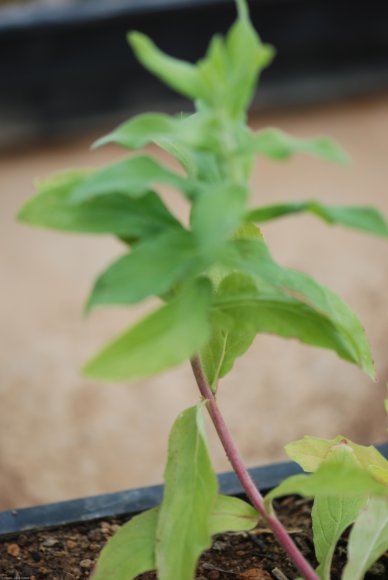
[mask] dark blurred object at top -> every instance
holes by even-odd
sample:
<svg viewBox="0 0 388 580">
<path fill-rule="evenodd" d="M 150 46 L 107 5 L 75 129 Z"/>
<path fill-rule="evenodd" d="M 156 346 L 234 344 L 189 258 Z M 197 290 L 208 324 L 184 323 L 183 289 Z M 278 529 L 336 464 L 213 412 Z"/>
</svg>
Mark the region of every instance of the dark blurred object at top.
<svg viewBox="0 0 388 580">
<path fill-rule="evenodd" d="M 235 4 L 230 0 L 37 0 L 13 2 L 0 0 L 0 145 L 20 143 L 28 139 L 83 131 L 99 123 L 124 120 L 126 116 L 144 110 L 182 110 L 188 105 L 140 67 L 126 43 L 126 31 L 136 29 L 150 35 L 160 48 L 174 56 L 192 61 L 202 57 L 212 33 L 227 31 L 235 16 Z M 263 40 L 274 45 L 278 54 L 271 67 L 264 72 L 255 107 L 301 105 L 376 92 L 388 89 L 388 2 L 383 0 L 254 0 L 250 3 L 251 17 Z"/>
</svg>

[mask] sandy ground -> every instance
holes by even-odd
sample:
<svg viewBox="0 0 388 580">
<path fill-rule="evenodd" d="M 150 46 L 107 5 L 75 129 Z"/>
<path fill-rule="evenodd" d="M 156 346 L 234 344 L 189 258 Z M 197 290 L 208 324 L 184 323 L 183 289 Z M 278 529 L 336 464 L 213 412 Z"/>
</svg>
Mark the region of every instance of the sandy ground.
<svg viewBox="0 0 388 580">
<path fill-rule="evenodd" d="M 67 235 L 31 229 L 16 223 L 13 215 L 33 191 L 32 181 L 68 167 L 101 166 L 122 154 L 114 147 L 92 152 L 87 148 L 96 135 L 86 139 L 2 155 L 0 162 L 1 252 L 0 356 L 1 360 L 0 455 L 0 509 L 112 491 L 161 481 L 169 427 L 180 410 L 198 399 L 187 364 L 155 378 L 128 385 L 97 384 L 80 377 L 81 364 L 107 340 L 152 306 L 150 302 L 137 309 L 100 309 L 88 319 L 82 317 L 82 308 L 93 279 L 123 248 L 111 238 Z M 248 465 L 284 459 L 283 444 L 307 433 L 330 438 L 340 432 L 362 443 L 385 440 L 387 422 L 382 408 L 388 374 L 387 351 L 388 304 L 388 252 L 386 242 L 372 237 L 325 226 L 309 217 L 295 217 L 264 226 L 264 233 L 276 258 L 283 264 L 306 271 L 341 294 L 360 315 L 373 348 L 379 380 L 375 385 L 356 368 L 337 359 L 333 354 L 264 335 L 257 338 L 249 354 L 238 362 L 233 373 L 223 381 L 219 401 Z M 375 204 L 388 215 L 388 99 L 383 97 L 329 107 L 273 114 L 251 119 L 254 126 L 276 125 L 302 137 L 325 133 L 337 139 L 351 155 L 355 164 L 345 170 L 304 156 L 280 165 L 259 160 L 254 175 L 254 196 L 251 204 L 317 198 L 332 203 Z M 209 436 L 217 470 L 229 469 L 224 455 L 209 428 Z M 186 209 L 177 195 L 166 192 L 167 201 L 179 215 Z"/>
</svg>

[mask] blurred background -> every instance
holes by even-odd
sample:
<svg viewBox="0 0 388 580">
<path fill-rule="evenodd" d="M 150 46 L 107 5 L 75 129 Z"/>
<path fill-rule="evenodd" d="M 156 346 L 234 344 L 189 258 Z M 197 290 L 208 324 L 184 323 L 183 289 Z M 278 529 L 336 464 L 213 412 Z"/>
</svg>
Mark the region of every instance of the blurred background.
<svg viewBox="0 0 388 580">
<path fill-rule="evenodd" d="M 136 29 L 151 35 L 160 47 L 174 56 L 194 61 L 201 56 L 212 33 L 226 31 L 236 14 L 232 0 L 94 0 L 0 1 L 0 230 L 2 299 L 0 305 L 0 510 L 124 489 L 162 481 L 168 430 L 181 409 L 197 402 L 197 393 L 187 364 L 155 378 L 127 385 L 99 384 L 83 379 L 79 371 L 84 361 L 105 342 L 154 306 L 151 301 L 132 309 L 99 309 L 86 319 L 81 312 L 93 280 L 111 260 L 123 253 L 122 245 L 111 238 L 69 235 L 29 228 L 15 222 L 15 214 L 33 192 L 33 182 L 59 170 L 74 167 L 102 167 L 126 154 L 113 146 L 90 152 L 91 142 L 127 118 L 143 110 L 175 112 L 187 109 L 188 105 L 138 66 L 126 44 L 126 31 Z M 388 4 L 383 0 L 255 0 L 250 3 L 253 20 L 263 39 L 277 47 L 277 56 L 271 68 L 264 73 L 250 117 L 252 127 L 276 126 L 303 138 L 327 133 L 342 145 L 354 161 L 349 168 L 333 166 L 302 156 L 279 165 L 258 159 L 252 182 L 252 205 L 316 198 L 331 204 L 375 205 L 388 216 Z M 374 352 L 378 381 L 374 384 L 356 368 L 336 358 L 333 353 L 262 335 L 221 385 L 219 400 L 232 431 L 249 466 L 285 459 L 283 445 L 306 434 L 332 438 L 340 432 L 362 444 L 385 441 L 387 422 L 383 407 L 388 377 L 387 337 L 388 325 L 388 248 L 385 240 L 327 226 L 309 217 L 294 217 L 263 226 L 263 232 L 275 258 L 283 265 L 308 272 L 340 294 L 359 313 Z M 228 470 L 228 464 L 209 426 L 209 437 L 217 470 Z M 177 194 L 164 188 L 163 195 L 179 216 L 185 209 Z M 171 163 L 167 155 L 158 153 L 162 162 Z"/>
</svg>

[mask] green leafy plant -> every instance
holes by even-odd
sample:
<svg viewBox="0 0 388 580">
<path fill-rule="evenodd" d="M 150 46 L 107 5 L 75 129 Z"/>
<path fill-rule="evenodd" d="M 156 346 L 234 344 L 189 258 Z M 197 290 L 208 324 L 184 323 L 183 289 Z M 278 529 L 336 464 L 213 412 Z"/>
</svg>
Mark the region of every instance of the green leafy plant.
<svg viewBox="0 0 388 580">
<path fill-rule="evenodd" d="M 96 148 L 111 142 L 132 151 L 153 143 L 177 159 L 183 171 L 172 171 L 147 154 L 134 155 L 98 171 L 66 171 L 37 185 L 37 194 L 19 211 L 19 220 L 33 225 L 65 231 L 116 235 L 127 247 L 122 256 L 98 277 L 86 305 L 87 311 L 102 305 L 131 305 L 155 295 L 162 305 L 110 343 L 85 366 L 85 375 L 96 379 L 125 380 L 149 376 L 190 359 L 202 400 L 182 413 L 171 430 L 162 506 L 139 515 L 123 526 L 103 550 L 95 571 L 95 580 L 128 580 L 145 571 L 156 569 L 160 580 L 192 580 L 200 553 L 210 546 L 214 533 L 250 529 L 263 517 L 305 579 L 329 578 L 333 550 L 344 529 L 355 522 L 349 541 L 349 560 L 343 578 L 360 578 L 387 546 L 388 462 L 373 449 L 357 446 L 342 437 L 331 442 L 310 438 L 288 445 L 288 453 L 313 475 L 298 475 L 284 482 L 264 499 L 252 482 L 222 416 L 216 398 L 219 380 L 231 370 L 236 359 L 248 350 L 257 333 L 272 333 L 330 350 L 374 376 L 371 352 L 357 315 L 334 293 L 305 274 L 283 267 L 273 260 L 257 224 L 292 213 L 309 212 L 324 221 L 388 237 L 388 224 L 374 208 L 329 206 L 311 200 L 249 209 L 249 176 L 257 154 L 280 161 L 300 152 L 345 165 L 348 157 L 328 138 L 296 139 L 274 128 L 254 132 L 246 125 L 246 113 L 261 71 L 272 61 L 274 50 L 261 41 L 250 21 L 245 0 L 237 0 L 238 18 L 225 38 L 215 35 L 204 58 L 194 65 L 165 55 L 144 35 L 133 31 L 127 38 L 140 62 L 173 89 L 194 101 L 196 112 L 191 115 L 142 114 L 125 123 L 95 143 Z M 314 497 L 313 522 L 319 567 L 315 572 L 296 547 L 272 509 L 271 499 L 291 492 Z M 217 480 L 210 461 L 203 424 L 203 410 L 208 410 L 228 457 L 252 505 L 218 494 Z M 187 228 L 170 212 L 158 193 L 159 184 L 166 184 L 181 193 L 190 207 L 190 223 Z M 369 545 L 362 558 L 358 547 Z"/>
</svg>

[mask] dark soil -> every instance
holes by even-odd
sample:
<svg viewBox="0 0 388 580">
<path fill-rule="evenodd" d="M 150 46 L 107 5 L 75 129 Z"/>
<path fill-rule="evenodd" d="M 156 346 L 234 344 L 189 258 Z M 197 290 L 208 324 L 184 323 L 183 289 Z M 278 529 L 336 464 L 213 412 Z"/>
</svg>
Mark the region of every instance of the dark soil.
<svg viewBox="0 0 388 580">
<path fill-rule="evenodd" d="M 122 517 L 67 526 L 43 531 L 23 533 L 15 537 L 0 540 L 0 580 L 72 580 L 89 578 L 100 551 L 104 544 L 127 518 Z M 298 574 L 275 540 L 271 532 L 263 524 L 250 532 L 228 534 L 216 536 L 212 546 L 201 558 L 196 575 L 197 580 L 285 580 L 297 578 Z M 310 515 L 310 503 L 305 500 L 296 498 L 286 498 L 277 504 L 278 514 L 299 547 L 312 564 L 316 565 L 313 548 Z M 366 579 L 388 579 L 388 551 L 373 567 L 367 575 Z M 332 580 L 339 580 L 341 570 L 344 564 L 346 551 L 346 540 L 342 539 L 339 544 L 334 560 Z M 137 580 L 153 580 L 157 577 L 152 572 L 140 576 Z"/>
</svg>

